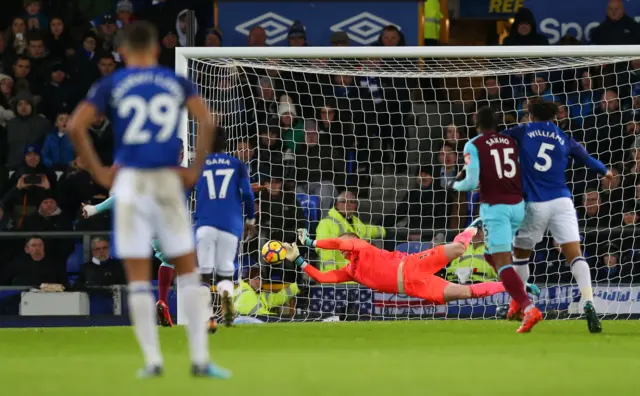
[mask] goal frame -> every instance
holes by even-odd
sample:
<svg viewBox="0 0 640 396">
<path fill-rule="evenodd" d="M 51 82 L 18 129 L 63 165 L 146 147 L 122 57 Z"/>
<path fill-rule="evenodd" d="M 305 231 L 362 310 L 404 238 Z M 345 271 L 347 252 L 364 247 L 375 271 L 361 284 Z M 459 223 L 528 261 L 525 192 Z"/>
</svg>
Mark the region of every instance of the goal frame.
<svg viewBox="0 0 640 396">
<path fill-rule="evenodd" d="M 471 58 L 547 58 L 570 57 L 600 57 L 604 56 L 629 57 L 640 57 L 640 45 L 582 46 L 569 45 L 569 46 L 426 46 L 382 47 L 378 46 L 338 47 L 327 46 L 317 47 L 177 47 L 175 55 L 175 70 L 178 75 L 189 78 L 189 59 L 236 58 L 268 59 L 341 58 L 357 59 L 370 58 L 441 59 L 448 58 L 466 59 Z M 185 152 L 182 166 L 189 166 L 193 153 L 189 152 L 189 119 L 187 110 L 182 111 L 179 126 L 179 135 L 183 141 Z M 186 324 L 184 316 L 181 311 L 180 296 L 177 295 L 177 323 L 181 325 Z"/>
</svg>

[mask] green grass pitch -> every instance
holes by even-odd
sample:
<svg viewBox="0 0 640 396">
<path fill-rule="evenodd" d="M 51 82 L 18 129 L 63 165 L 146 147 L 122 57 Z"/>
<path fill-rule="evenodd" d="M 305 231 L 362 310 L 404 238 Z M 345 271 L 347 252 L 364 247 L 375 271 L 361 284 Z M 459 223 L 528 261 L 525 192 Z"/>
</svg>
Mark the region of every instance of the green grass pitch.
<svg viewBox="0 0 640 396">
<path fill-rule="evenodd" d="M 211 354 L 218 363 L 233 370 L 234 377 L 227 381 L 190 378 L 187 349 L 184 328 L 160 329 L 166 365 L 165 377 L 138 381 L 133 374 L 141 365 L 141 358 L 131 329 L 122 327 L 102 328 L 28 329 L 0 330 L 0 386 L 4 395 L 84 396 L 91 395 L 125 396 L 130 395 L 281 395 L 358 395 L 366 396 L 389 395 L 512 395 L 564 395 L 629 395 L 637 393 L 640 382 L 640 321 L 604 321 L 604 334 L 588 334 L 585 321 L 550 321 L 539 324 L 531 334 L 514 334 L 517 324 L 500 321 L 442 321 L 315 323 L 248 325 L 220 329 L 211 338 Z"/>
</svg>

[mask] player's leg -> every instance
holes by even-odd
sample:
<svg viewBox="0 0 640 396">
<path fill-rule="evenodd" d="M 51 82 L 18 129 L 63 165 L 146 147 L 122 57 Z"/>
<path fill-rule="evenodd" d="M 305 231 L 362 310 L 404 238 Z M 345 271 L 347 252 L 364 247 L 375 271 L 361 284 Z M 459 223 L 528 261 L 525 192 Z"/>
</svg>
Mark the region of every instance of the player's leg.
<svg viewBox="0 0 640 396">
<path fill-rule="evenodd" d="M 172 171 L 167 171 L 156 175 L 161 177 L 163 188 L 155 192 L 157 201 L 162 203 L 159 213 L 154 217 L 157 236 L 165 254 L 175 266 L 177 276 L 176 281 L 183 306 L 181 307 L 187 321 L 187 331 L 192 367 L 192 373 L 197 376 L 205 376 L 225 378 L 229 377 L 229 372 L 210 363 L 208 339 L 208 310 L 211 298 L 209 291 L 201 287 L 200 278 L 196 265 L 195 243 L 188 212 L 186 208 L 182 191 L 182 184 L 176 173 Z"/>
<path fill-rule="evenodd" d="M 563 255 L 570 265 L 571 271 L 575 280 L 578 285 L 581 295 L 580 303 L 583 307 L 587 321 L 589 332 L 598 333 L 602 331 L 602 327 L 595 310 L 593 302 L 593 295 L 592 282 L 589 265 L 584 258 L 580 244 L 580 239 L 578 223 L 573 202 L 568 198 L 560 198 L 555 208 L 555 214 L 549 224 L 550 231 L 553 237 L 561 246 Z"/>
<path fill-rule="evenodd" d="M 480 208 L 480 216 L 483 221 L 485 238 L 488 253 L 492 256 L 492 262 L 506 290 L 510 295 L 524 311 L 526 320 L 518 331 L 523 332 L 529 331 L 532 326 L 542 319 L 542 315 L 532 303 L 526 292 L 524 284 L 513 268 L 511 252 L 513 234 L 518 227 L 514 227 L 515 223 L 520 224 L 524 216 L 524 203 L 516 205 L 492 205 L 482 204 Z"/>
<path fill-rule="evenodd" d="M 113 238 L 116 255 L 122 258 L 128 281 L 128 305 L 133 329 L 144 356 L 145 368 L 138 374 L 142 376 L 157 376 L 162 373 L 163 359 L 161 353 L 155 315 L 155 304 L 150 277 L 150 247 L 153 231 L 150 206 L 151 198 L 144 196 L 137 196 L 133 193 L 139 178 L 135 171 L 127 169 L 120 171 L 116 179 L 113 189 L 118 198 L 113 208 L 114 234 Z"/>
<path fill-rule="evenodd" d="M 170 313 L 168 305 L 168 295 L 173 281 L 174 273 L 174 266 L 168 262 L 161 250 L 158 240 L 154 238 L 152 245 L 155 252 L 155 256 L 162 262 L 158 270 L 158 300 L 156 303 L 156 312 L 158 323 L 164 327 L 169 327 L 173 326 L 173 322 Z"/>
<path fill-rule="evenodd" d="M 233 277 L 235 270 L 234 262 L 238 252 L 239 238 L 231 233 L 220 231 L 219 232 L 215 258 L 216 262 L 215 279 L 216 277 L 216 290 L 220 297 L 222 305 L 224 322 L 228 326 L 232 325 L 235 316 L 235 312 L 233 304 L 234 290 Z"/>
</svg>

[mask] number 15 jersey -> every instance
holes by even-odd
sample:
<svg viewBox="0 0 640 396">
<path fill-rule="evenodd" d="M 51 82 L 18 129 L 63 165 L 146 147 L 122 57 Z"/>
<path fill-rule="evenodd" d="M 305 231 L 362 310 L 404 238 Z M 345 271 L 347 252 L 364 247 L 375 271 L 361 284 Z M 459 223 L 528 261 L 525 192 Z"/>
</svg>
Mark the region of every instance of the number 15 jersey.
<svg viewBox="0 0 640 396">
<path fill-rule="evenodd" d="M 551 122 L 532 122 L 509 129 L 503 133 L 514 138 L 518 142 L 520 162 L 523 175 L 523 188 L 526 202 L 544 202 L 564 197 L 571 198 L 571 193 L 566 184 L 565 173 L 570 156 L 580 165 L 586 166 L 590 169 L 602 174 L 607 172 L 606 166 L 601 162 L 589 156 L 585 149 L 571 137 L 566 135 L 558 126 Z"/>
<path fill-rule="evenodd" d="M 98 111 L 108 117 L 113 124 L 115 153 L 115 160 L 121 167 L 143 169 L 165 168 L 176 167 L 176 160 L 182 147 L 178 137 L 178 124 L 186 102 L 190 97 L 198 95 L 192 83 L 182 77 L 177 76 L 173 70 L 159 66 L 145 68 L 127 68 L 121 69 L 97 82 L 88 92 L 86 100 L 94 105 Z"/>
</svg>

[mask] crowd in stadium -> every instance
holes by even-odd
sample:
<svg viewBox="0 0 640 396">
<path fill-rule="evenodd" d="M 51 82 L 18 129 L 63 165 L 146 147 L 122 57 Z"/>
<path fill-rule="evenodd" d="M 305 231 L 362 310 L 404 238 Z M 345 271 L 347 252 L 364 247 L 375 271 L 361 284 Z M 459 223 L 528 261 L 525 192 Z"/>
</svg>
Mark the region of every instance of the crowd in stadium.
<svg viewBox="0 0 640 396">
<path fill-rule="evenodd" d="M 251 180 L 264 186 L 256 202 L 260 232 L 245 243 L 243 264 L 259 265 L 259 247 L 268 239 L 295 241 L 295 229 L 306 226 L 317 240 L 336 236 L 351 231 L 390 249 L 410 249 L 445 242 L 477 215 L 477 197 L 453 191 L 449 186 L 463 166 L 462 152 L 465 142 L 475 136 L 474 112 L 485 104 L 500 113 L 502 129 L 527 121 L 527 101 L 536 96 L 561 105 L 557 123 L 612 169 L 617 177 L 607 183 L 579 168 L 567 170 L 584 234 L 584 245 L 596 282 L 630 283 L 640 279 L 640 248 L 634 234 L 640 215 L 640 97 L 640 60 L 599 66 L 525 75 L 487 77 L 475 83 L 473 101 L 456 97 L 457 82 L 429 79 L 333 75 L 246 68 L 233 83 L 243 87 L 231 101 L 215 102 L 230 80 L 221 77 L 209 79 L 210 91 L 202 93 L 232 132 L 232 151 L 249 166 Z M 14 6 L 13 17 L 0 27 L 0 124 L 0 231 L 24 231 L 25 238 L 0 238 L 0 285 L 35 286 L 46 284 L 77 288 L 125 283 L 120 264 L 110 256 L 108 237 L 91 239 L 91 261 L 82 264 L 82 248 L 75 238 L 55 239 L 37 237 L 42 231 L 109 231 L 111 222 L 109 213 L 82 219 L 82 204 L 97 204 L 108 197 L 109 192 L 95 184 L 74 151 L 65 130 L 69 116 L 95 81 L 122 66 L 118 51 L 124 25 L 135 19 L 147 19 L 157 25 L 161 38 L 161 64 L 174 68 L 175 47 L 187 46 L 187 14 L 176 1 L 116 1 L 99 15 L 70 14 L 64 1 L 4 0 Z M 640 44 L 640 27 L 620 8 L 610 9 L 605 22 L 592 32 L 592 44 Z M 535 256 L 534 281 L 544 283 L 571 282 L 570 271 L 552 240 L 544 240 Z M 546 37 L 537 32 L 533 14 L 521 8 L 503 45 L 547 45 Z M 104 164 L 113 164 L 113 136 L 109 119 L 99 116 L 89 132 Z M 224 32 L 212 25 L 199 27 L 195 36 L 196 46 L 224 46 Z M 377 46 L 405 46 L 402 32 L 390 24 L 381 32 Z M 268 279 L 303 282 L 301 275 L 287 265 L 262 272 Z M 288 29 L 289 46 L 307 46 L 303 15 Z M 324 271 L 346 263 L 339 254 L 324 252 L 311 261 Z M 247 46 L 265 46 L 266 31 L 257 25 L 249 33 Z M 349 35 L 337 31 L 325 45 L 350 46 Z M 196 66 L 193 78 L 198 82 L 207 77 Z M 445 276 L 456 281 L 457 262 Z M 378 61 L 369 60 L 362 66 L 375 69 Z M 495 278 L 488 266 L 486 276 L 464 280 Z M 577 40 L 567 36 L 561 42 L 572 45 Z M 476 263 L 476 273 L 483 273 L 484 263 Z M 254 269 L 248 272 L 253 279 L 260 273 Z M 483 244 L 478 240 L 469 248 L 476 249 Z"/>
</svg>

